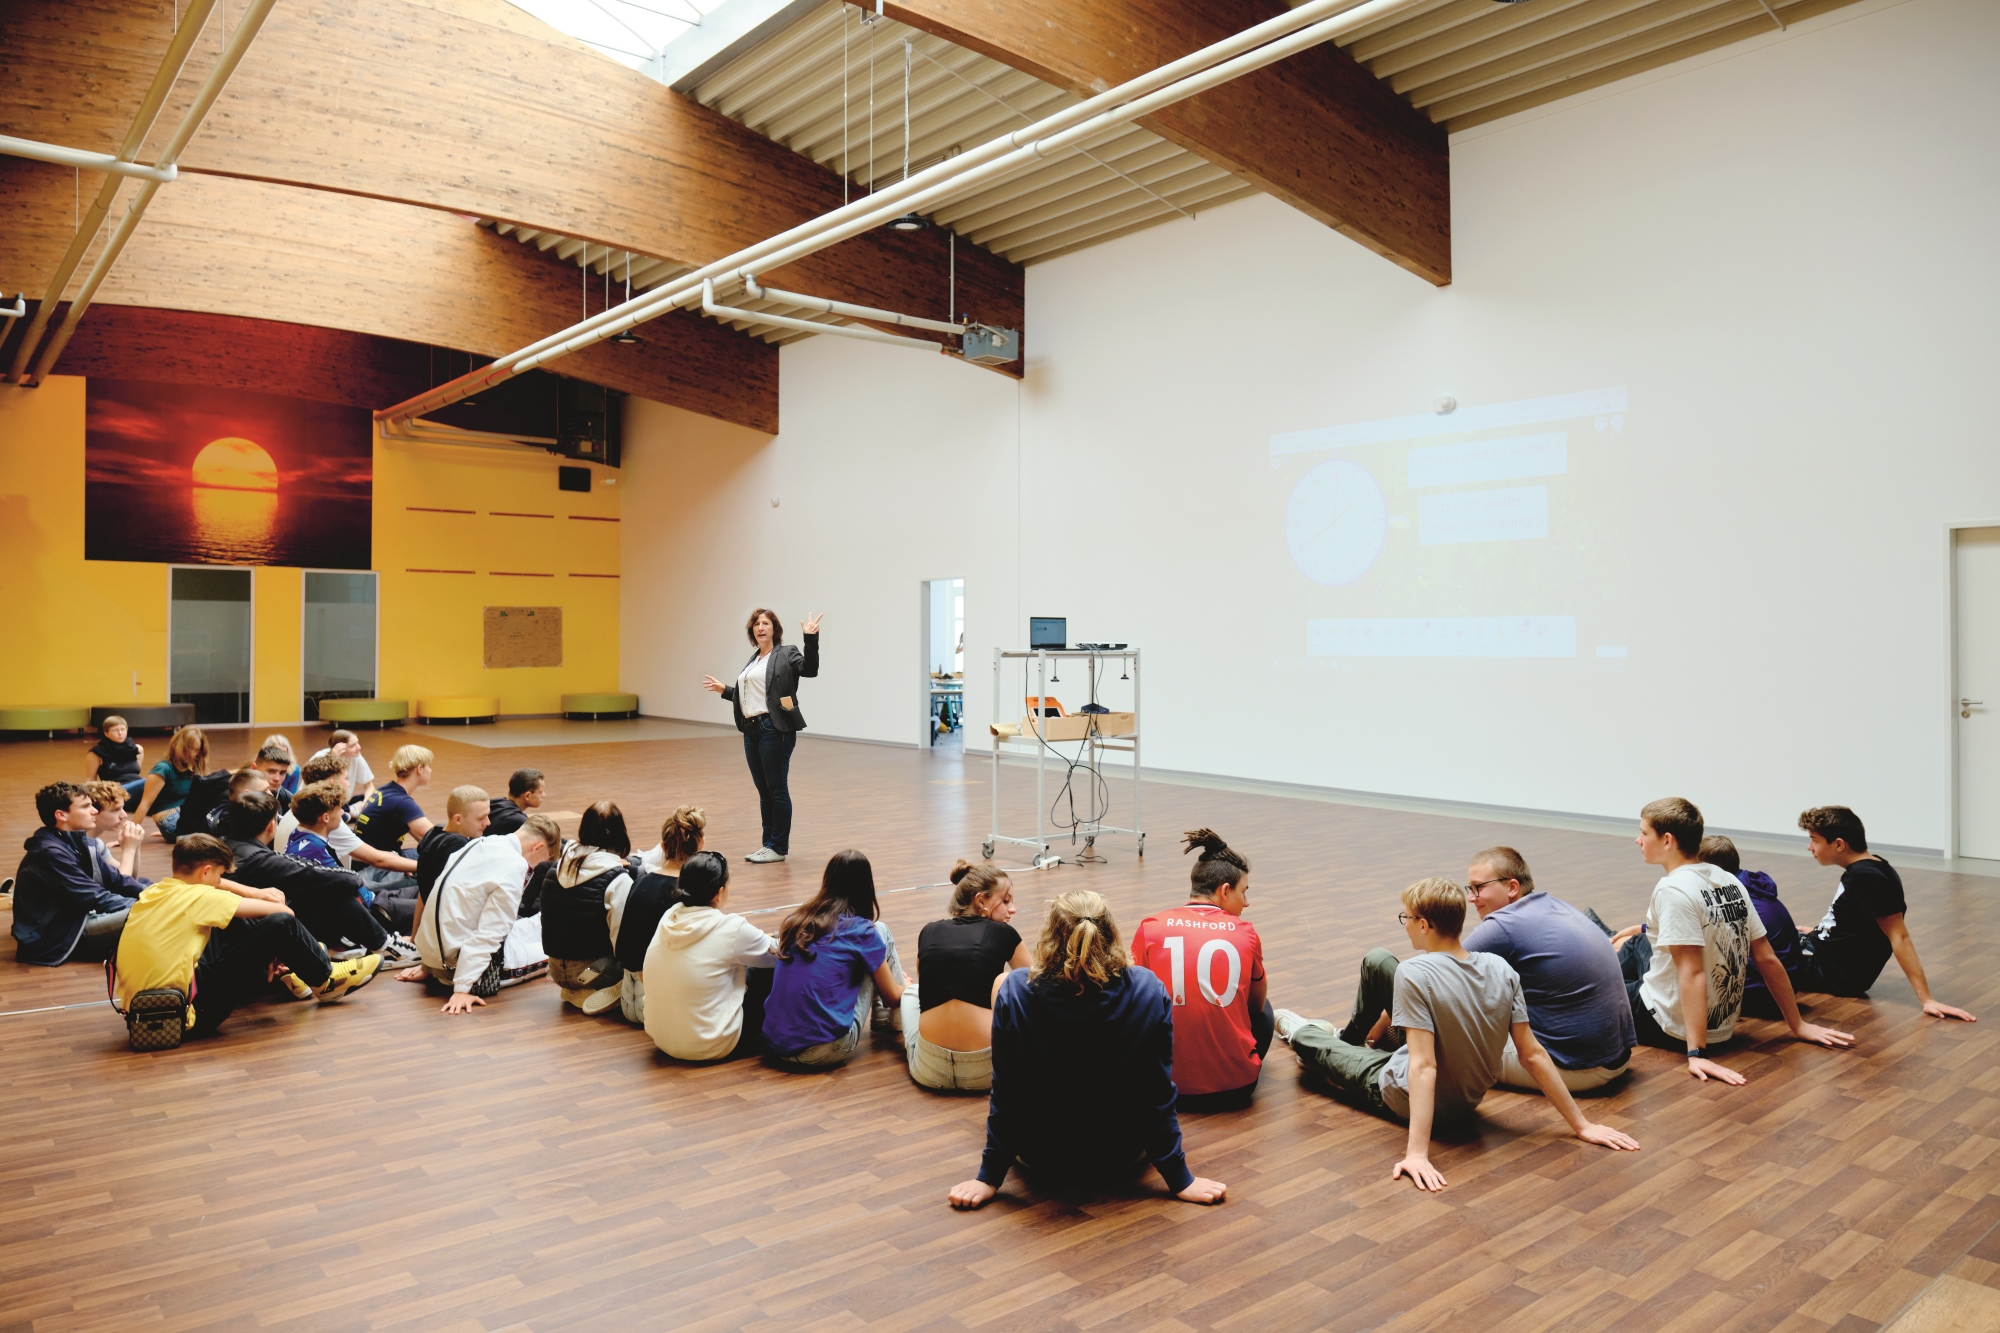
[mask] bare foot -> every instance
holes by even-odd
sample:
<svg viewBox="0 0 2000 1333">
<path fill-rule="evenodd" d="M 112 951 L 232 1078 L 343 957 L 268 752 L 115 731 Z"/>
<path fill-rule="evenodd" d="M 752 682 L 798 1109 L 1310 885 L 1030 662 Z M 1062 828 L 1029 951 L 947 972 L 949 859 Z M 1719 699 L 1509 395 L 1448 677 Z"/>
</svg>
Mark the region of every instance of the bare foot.
<svg viewBox="0 0 2000 1333">
<path fill-rule="evenodd" d="M 425 970 L 420 964 L 403 969 L 395 974 L 398 981 L 422 984 L 425 980 L 427 975 Z"/>
</svg>

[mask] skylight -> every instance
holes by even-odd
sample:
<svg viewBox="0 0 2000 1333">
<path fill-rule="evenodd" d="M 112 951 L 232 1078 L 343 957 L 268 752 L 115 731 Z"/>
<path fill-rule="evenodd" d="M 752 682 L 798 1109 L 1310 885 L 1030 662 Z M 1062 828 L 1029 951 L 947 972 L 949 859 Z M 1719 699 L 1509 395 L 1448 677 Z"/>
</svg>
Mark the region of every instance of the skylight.
<svg viewBox="0 0 2000 1333">
<path fill-rule="evenodd" d="M 696 26 L 704 15 L 718 7 L 724 0 L 510 0 L 517 7 L 635 70 L 655 60 L 660 49 Z"/>
</svg>

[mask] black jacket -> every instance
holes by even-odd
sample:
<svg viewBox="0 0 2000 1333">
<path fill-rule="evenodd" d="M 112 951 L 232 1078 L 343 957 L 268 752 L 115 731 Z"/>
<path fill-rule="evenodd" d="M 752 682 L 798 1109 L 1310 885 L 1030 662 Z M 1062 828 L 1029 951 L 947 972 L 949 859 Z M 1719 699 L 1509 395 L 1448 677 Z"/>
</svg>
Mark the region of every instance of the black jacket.
<svg viewBox="0 0 2000 1333">
<path fill-rule="evenodd" d="M 805 634 L 803 652 L 794 645 L 777 645 L 768 656 L 766 670 L 766 699 L 769 716 L 774 729 L 783 732 L 798 732 L 807 726 L 797 705 L 798 682 L 803 677 L 816 677 L 819 671 L 819 635 Z M 733 681 L 723 690 L 722 697 L 732 702 L 736 725 L 739 731 L 749 730 Z M 794 706 L 787 710 L 780 701 L 790 698 Z M 755 653 L 745 664 L 756 660 Z"/>
<path fill-rule="evenodd" d="M 500 836 L 513 833 L 523 826 L 526 815 L 511 798 L 494 798 L 490 803 L 489 823 L 485 831 L 485 836 Z"/>
<path fill-rule="evenodd" d="M 14 895 L 12 933 L 17 941 L 17 957 L 21 963 L 55 966 L 69 959 L 89 914 L 117 912 L 129 908 L 149 882 L 125 876 L 93 854 L 86 834 L 42 827 L 25 841 L 26 853 L 17 872 Z"/>
<path fill-rule="evenodd" d="M 443 825 L 434 825 L 417 844 L 414 857 L 417 862 L 416 880 L 421 898 L 427 902 L 438 878 L 442 873 L 452 854 L 470 841 L 464 835 L 447 830 Z"/>
<path fill-rule="evenodd" d="M 362 886 L 360 878 L 353 873 L 316 866 L 277 852 L 262 843 L 230 838 L 226 842 L 236 859 L 236 866 L 226 876 L 234 882 L 253 888 L 276 888 L 285 895 L 287 903 L 295 908 L 300 904 L 317 905 L 347 897 L 358 897 Z"/>
</svg>

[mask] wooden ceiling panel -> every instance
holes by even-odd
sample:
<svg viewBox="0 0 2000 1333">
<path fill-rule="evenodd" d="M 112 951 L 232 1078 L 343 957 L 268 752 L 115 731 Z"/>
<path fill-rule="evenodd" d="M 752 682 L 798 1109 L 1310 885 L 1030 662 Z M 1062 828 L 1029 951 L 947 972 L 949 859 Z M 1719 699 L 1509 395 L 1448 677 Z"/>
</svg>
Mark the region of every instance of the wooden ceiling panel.
<svg viewBox="0 0 2000 1333">
<path fill-rule="evenodd" d="M 101 292 L 103 302 L 312 325 L 499 356 L 574 323 L 583 313 L 580 272 L 450 213 L 358 197 L 226 178 L 189 176 L 162 190 Z M 644 346 L 599 345 L 560 362 L 562 373 L 768 432 L 778 429 L 776 350 L 679 311 L 646 326 Z M 73 173 L 47 164 L 0 158 L 0 227 L 8 237 L 4 282 L 12 289 L 42 290 L 71 235 Z M 78 337 L 95 316 L 86 313 Z"/>
</svg>

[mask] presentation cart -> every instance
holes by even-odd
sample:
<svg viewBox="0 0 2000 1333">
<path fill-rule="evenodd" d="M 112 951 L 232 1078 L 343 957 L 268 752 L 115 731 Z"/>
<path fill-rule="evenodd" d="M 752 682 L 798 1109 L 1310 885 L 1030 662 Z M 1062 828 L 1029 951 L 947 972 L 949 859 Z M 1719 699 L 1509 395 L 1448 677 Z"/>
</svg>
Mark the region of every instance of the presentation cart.
<svg viewBox="0 0 2000 1333">
<path fill-rule="evenodd" d="M 980 850 L 990 860 L 1001 842 L 1035 849 L 1032 865 L 1038 869 L 1061 861 L 1051 850 L 1047 772 L 1051 758 L 1066 771 L 1072 766 L 1069 758 L 1049 748 L 1066 740 L 1083 745 L 1070 778 L 1089 781 L 1094 813 L 1104 751 L 1129 752 L 1132 757 L 1132 827 L 1113 826 L 1089 818 L 1076 827 L 1088 854 L 1101 834 L 1132 834 L 1138 855 L 1143 858 L 1145 838 L 1140 803 L 1140 652 L 1136 649 L 1040 649 L 1028 651 L 995 651 L 992 736 L 992 829 Z M 1051 662 L 1059 666 L 1074 658 L 1088 670 L 1091 704 L 1096 704 L 1100 671 L 1115 662 L 1132 684 L 1132 711 L 1128 714 L 1080 713 L 1071 717 L 1047 718 L 1042 707 L 1027 709 L 1026 699 L 1047 700 Z M 1032 838 L 1010 836 L 1001 832 L 999 787 L 1003 751 L 1020 756 L 1025 748 L 1035 753 L 1037 830 Z M 1021 690 L 1002 689 L 1008 662 L 1021 663 Z M 1019 724 L 1001 719 L 1018 702 L 1023 714 Z"/>
</svg>

